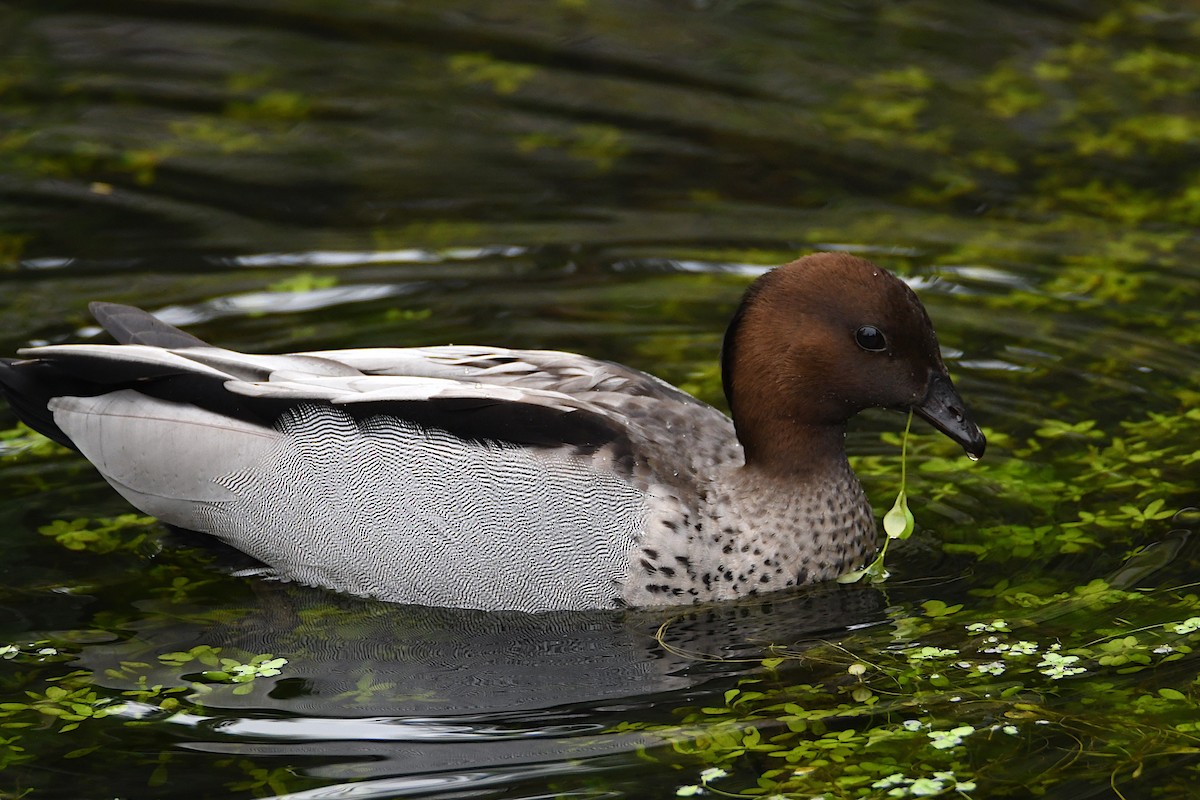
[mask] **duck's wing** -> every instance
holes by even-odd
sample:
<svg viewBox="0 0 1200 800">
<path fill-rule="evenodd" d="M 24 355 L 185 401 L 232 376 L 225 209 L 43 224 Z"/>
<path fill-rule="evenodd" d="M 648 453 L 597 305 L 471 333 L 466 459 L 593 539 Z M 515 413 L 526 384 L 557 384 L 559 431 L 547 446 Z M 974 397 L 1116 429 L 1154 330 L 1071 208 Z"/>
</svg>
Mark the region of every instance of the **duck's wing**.
<svg viewBox="0 0 1200 800">
<path fill-rule="evenodd" d="M 700 403 L 692 396 L 649 374 L 620 364 L 567 352 L 543 350 L 522 350 L 477 346 L 438 346 L 434 347 L 357 349 L 311 352 L 304 355 L 335 361 L 369 375 L 420 376 L 501 386 L 551 391 L 593 401 L 611 400 L 611 396 L 637 397 L 689 405 Z"/>
<path fill-rule="evenodd" d="M 93 397 L 128 390 L 152 399 L 193 407 L 205 426 L 211 425 L 215 416 L 269 428 L 289 409 L 306 404 L 332 405 L 359 419 L 381 415 L 399 417 L 423 426 L 440 428 L 465 439 L 501 441 L 524 446 L 569 446 L 594 449 L 625 437 L 621 414 L 578 395 L 517 384 L 416 375 L 366 374 L 339 360 L 311 355 L 249 355 L 207 346 L 170 349 L 145 345 L 80 345 L 35 346 L 18 352 L 25 360 L 5 368 L 23 380 L 8 379 L 9 394 L 20 393 L 24 402 L 14 404 L 30 424 L 65 444 L 81 445 L 59 429 L 52 414 L 34 414 L 38 407 L 48 410 L 57 397 Z"/>
<path fill-rule="evenodd" d="M 252 355 L 214 347 L 140 309 L 112 303 L 92 303 L 93 314 L 121 345 L 54 345 L 21 350 L 24 363 L 0 365 L 0 384 L 21 417 L 36 429 L 69 446 L 78 446 L 60 428 L 49 406 L 54 398 L 95 396 L 129 389 L 151 398 L 196 408 L 200 425 L 211 425 L 213 415 L 269 429 L 290 409 L 308 402 L 338 407 L 358 419 L 376 415 L 394 416 L 467 439 L 546 447 L 567 446 L 592 451 L 610 444 L 618 459 L 647 444 L 677 454 L 674 440 L 686 438 L 688 429 L 717 440 L 733 439 L 728 420 L 713 408 L 653 376 L 619 364 L 566 352 L 473 346 L 355 349 L 277 355 Z"/>
<path fill-rule="evenodd" d="M 138 308 L 108 302 L 94 302 L 88 307 L 102 326 L 121 344 L 153 346 L 171 350 L 201 348 L 192 354 L 200 362 L 237 372 L 248 380 L 262 379 L 262 369 L 288 370 L 300 358 L 313 359 L 303 367 L 321 375 L 363 375 L 438 378 L 454 381 L 549 391 L 574 396 L 613 393 L 687 403 L 697 402 L 689 395 L 647 373 L 612 362 L 561 351 L 523 350 L 481 346 L 445 346 L 402 348 L 374 348 L 321 351 L 278 357 L 245 355 L 216 348 Z"/>
<path fill-rule="evenodd" d="M 53 398 L 98 396 L 128 389 L 151 398 L 196 408 L 204 426 L 216 415 L 250 425 L 272 427 L 287 410 L 306 403 L 331 404 L 358 419 L 376 415 L 396 416 L 426 427 L 436 427 L 466 439 L 504 442 L 524 446 L 566 446 L 594 450 L 614 442 L 616 452 L 628 449 L 629 441 L 658 441 L 664 434 L 663 418 L 677 419 L 679 426 L 706 426 L 723 434 L 728 421 L 717 411 L 655 377 L 618 364 L 566 352 L 465 346 L 336 350 L 283 355 L 254 355 L 213 347 L 137 308 L 110 303 L 92 303 L 92 312 L 121 344 L 51 345 L 20 350 L 24 362 L 0 365 L 0 384 L 23 420 L 60 442 L 77 446 L 60 428 L 50 407 Z"/>
</svg>

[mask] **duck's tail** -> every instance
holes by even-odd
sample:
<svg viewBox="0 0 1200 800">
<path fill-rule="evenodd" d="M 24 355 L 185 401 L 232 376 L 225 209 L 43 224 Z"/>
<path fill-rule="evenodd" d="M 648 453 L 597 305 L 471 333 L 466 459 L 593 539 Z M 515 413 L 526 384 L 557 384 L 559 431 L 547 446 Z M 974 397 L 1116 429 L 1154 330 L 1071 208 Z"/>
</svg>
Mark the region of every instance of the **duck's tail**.
<svg viewBox="0 0 1200 800">
<path fill-rule="evenodd" d="M 101 375 L 88 375 L 86 369 L 71 370 L 68 365 L 33 358 L 25 360 L 0 359 L 0 390 L 19 419 L 38 432 L 65 446 L 77 449 L 55 421 L 48 404 L 55 397 L 88 397 L 113 389 Z M 103 328 L 120 344 L 134 344 L 173 348 L 208 347 L 204 341 L 157 319 L 151 314 L 136 307 L 106 302 L 94 302 L 89 305 L 90 311 Z"/>
<path fill-rule="evenodd" d="M 0 359 L 0 390 L 19 419 L 34 430 L 67 447 L 78 449 L 56 423 L 48 406 L 52 398 L 65 395 L 92 395 L 95 391 L 88 391 L 81 381 L 69 377 L 53 365 L 39 361 L 22 361 L 10 359 Z"/>
</svg>

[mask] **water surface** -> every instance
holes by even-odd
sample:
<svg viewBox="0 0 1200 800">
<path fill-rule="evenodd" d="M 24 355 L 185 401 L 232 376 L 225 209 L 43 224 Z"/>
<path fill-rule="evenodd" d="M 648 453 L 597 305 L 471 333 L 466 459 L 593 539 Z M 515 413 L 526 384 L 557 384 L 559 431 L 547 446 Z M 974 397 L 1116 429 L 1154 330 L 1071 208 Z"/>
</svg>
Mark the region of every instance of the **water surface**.
<svg viewBox="0 0 1200 800">
<path fill-rule="evenodd" d="M 1200 293 L 1197 13 L 1193 5 L 816 2 L 238 2 L 12 3 L 0 14 L 0 349 L 95 338 L 87 300 L 129 301 L 224 347 L 263 351 L 472 342 L 577 351 L 638 366 L 722 405 L 716 359 L 724 324 L 753 276 L 814 249 L 853 251 L 899 273 L 919 292 L 935 320 L 951 374 L 990 438 L 987 458 L 975 465 L 919 421 L 909 442 L 908 494 L 920 530 L 893 551 L 885 584 L 832 586 L 698 610 L 522 616 L 392 606 L 264 580 L 236 555 L 138 518 L 80 458 L 32 441 L 0 410 L 0 655 L 0 797 L 422 797 L 925 796 L 1176 797 L 1196 784 L 1200 684 L 1191 650 L 1200 631 L 1197 573 Z M 899 416 L 871 411 L 853 423 L 848 448 L 881 515 L 899 489 Z"/>
</svg>

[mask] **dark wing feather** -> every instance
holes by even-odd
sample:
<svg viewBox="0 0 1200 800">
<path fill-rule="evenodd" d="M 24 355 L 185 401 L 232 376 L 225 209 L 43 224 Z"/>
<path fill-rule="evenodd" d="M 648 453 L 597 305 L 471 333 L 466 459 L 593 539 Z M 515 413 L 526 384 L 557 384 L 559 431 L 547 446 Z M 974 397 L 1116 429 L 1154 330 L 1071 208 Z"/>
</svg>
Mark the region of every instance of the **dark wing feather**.
<svg viewBox="0 0 1200 800">
<path fill-rule="evenodd" d="M 206 342 L 158 319 L 147 311 L 131 306 L 108 302 L 97 301 L 89 304 L 89 310 L 102 327 L 121 344 L 136 344 L 170 348 L 209 347 Z"/>
</svg>

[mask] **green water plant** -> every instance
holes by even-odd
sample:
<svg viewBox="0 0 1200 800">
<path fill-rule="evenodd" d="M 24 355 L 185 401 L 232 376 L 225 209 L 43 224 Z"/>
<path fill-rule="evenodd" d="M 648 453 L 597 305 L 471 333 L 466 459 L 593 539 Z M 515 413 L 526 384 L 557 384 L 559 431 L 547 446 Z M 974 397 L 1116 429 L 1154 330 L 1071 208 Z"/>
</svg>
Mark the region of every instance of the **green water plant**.
<svg viewBox="0 0 1200 800">
<path fill-rule="evenodd" d="M 0 645 L 0 682 L 5 700 L 0 703 L 0 771 L 29 762 L 94 758 L 112 725 L 142 727 L 167 719 L 197 719 L 204 711 L 202 701 L 218 687 L 227 684 L 234 695 L 249 693 L 256 681 L 278 677 L 289 660 L 266 653 L 224 656 L 224 648 L 201 644 L 186 651 L 160 653 L 153 661 L 123 661 L 100 676 L 87 669 L 70 669 L 70 665 L 79 655 L 78 645 L 44 640 Z M 225 787 L 234 792 L 268 785 L 282 793 L 291 770 L 265 770 L 243 759 L 226 762 L 230 779 Z M 151 788 L 167 784 L 173 752 L 166 750 L 155 754 L 148 783 Z M 183 671 L 192 666 L 213 667 L 190 675 Z M 121 691 L 110 688 L 114 682 L 132 687 Z M 41 733 L 54 731 L 48 738 Z"/>
<path fill-rule="evenodd" d="M 840 583 L 855 583 L 865 578 L 872 583 L 879 583 L 887 579 L 889 574 L 885 566 L 885 560 L 889 545 L 892 540 L 905 540 L 911 536 L 915 527 L 915 519 L 908 506 L 907 497 L 907 446 L 913 413 L 909 411 L 901 443 L 901 471 L 900 488 L 892 508 L 884 515 L 883 525 L 886 536 L 882 546 L 873 561 L 865 567 L 847 573 L 837 578 Z"/>
<path fill-rule="evenodd" d="M 136 551 L 148 537 L 150 528 L 157 525 L 157 521 L 150 517 L 129 513 L 114 517 L 93 519 L 81 518 L 55 520 L 38 528 L 40 534 L 54 539 L 57 543 L 70 550 L 91 552 L 101 554 L 110 553 L 119 549 L 131 551 Z"/>
<path fill-rule="evenodd" d="M 245 694 L 251 691 L 253 680 L 262 677 L 274 677 L 280 675 L 283 667 L 287 665 L 288 659 L 270 654 L 258 654 L 245 661 L 221 655 L 222 648 L 209 645 L 199 645 L 188 650 L 161 654 L 158 659 L 162 664 L 177 668 L 194 665 L 206 668 L 197 673 L 190 673 L 190 679 L 200 684 L 241 684 L 233 690 L 233 694 Z"/>
</svg>

